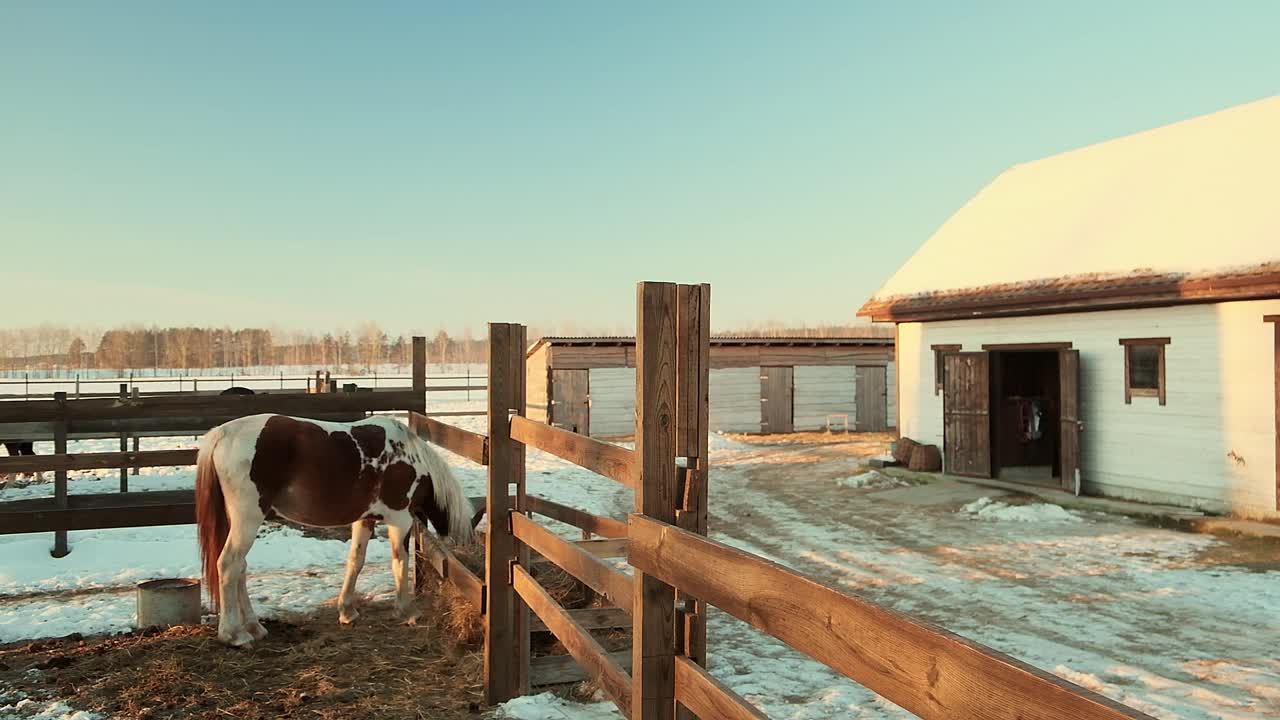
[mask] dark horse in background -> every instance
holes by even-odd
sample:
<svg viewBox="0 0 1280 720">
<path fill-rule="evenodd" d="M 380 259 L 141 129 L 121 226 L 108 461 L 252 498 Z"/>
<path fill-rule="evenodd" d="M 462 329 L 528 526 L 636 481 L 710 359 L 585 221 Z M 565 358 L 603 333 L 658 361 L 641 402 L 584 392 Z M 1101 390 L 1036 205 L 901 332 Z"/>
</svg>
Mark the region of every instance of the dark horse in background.
<svg viewBox="0 0 1280 720">
<path fill-rule="evenodd" d="M 32 456 L 36 455 L 34 448 L 34 441 L 24 441 L 6 440 L 2 442 L 9 456 L 13 457 L 24 456 Z M 21 473 L 20 476 L 35 478 L 39 480 L 43 480 L 43 473 Z M 3 488 L 10 480 L 12 476 L 0 474 L 0 488 Z"/>
</svg>

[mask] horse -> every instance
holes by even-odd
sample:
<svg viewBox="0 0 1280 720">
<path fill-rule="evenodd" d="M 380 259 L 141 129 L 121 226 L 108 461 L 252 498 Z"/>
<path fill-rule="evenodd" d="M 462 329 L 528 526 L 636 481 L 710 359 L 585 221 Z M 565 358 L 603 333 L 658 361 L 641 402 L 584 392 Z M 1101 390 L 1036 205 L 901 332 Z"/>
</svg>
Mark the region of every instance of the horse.
<svg viewBox="0 0 1280 720">
<path fill-rule="evenodd" d="M 235 647 L 248 645 L 267 636 L 252 607 L 246 587 L 246 557 L 267 514 L 272 511 L 286 520 L 313 527 L 351 527 L 352 537 L 344 580 L 338 598 L 339 622 L 350 625 L 359 614 L 354 601 L 355 583 L 364 564 L 366 547 L 378 519 L 388 524 L 396 591 L 396 614 L 407 625 L 417 620 L 408 573 L 414 520 L 434 527 L 438 535 L 463 543 L 473 542 L 472 505 L 447 465 L 433 448 L 399 421 L 380 415 L 352 422 L 331 422 L 267 413 L 237 418 L 211 429 L 201 439 L 197 456 L 196 513 L 202 571 L 218 620 L 218 640 Z"/>
<path fill-rule="evenodd" d="M 13 457 L 22 456 L 35 456 L 34 441 L 25 441 L 5 440 L 0 443 L 4 445 L 9 456 Z M 43 480 L 43 473 L 33 472 L 31 473 L 20 473 L 18 477 L 30 477 L 39 480 Z M 6 486 L 10 478 L 9 475 L 0 476 L 0 487 Z"/>
</svg>

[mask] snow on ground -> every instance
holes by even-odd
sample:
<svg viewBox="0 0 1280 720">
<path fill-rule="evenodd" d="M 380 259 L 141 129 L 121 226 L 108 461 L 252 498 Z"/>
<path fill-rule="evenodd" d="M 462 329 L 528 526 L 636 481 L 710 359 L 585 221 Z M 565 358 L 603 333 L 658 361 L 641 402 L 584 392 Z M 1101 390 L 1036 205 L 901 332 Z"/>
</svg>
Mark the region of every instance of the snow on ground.
<svg viewBox="0 0 1280 720">
<path fill-rule="evenodd" d="M 1015 505 L 987 497 L 961 507 L 928 503 L 929 485 L 886 489 L 866 478 L 863 461 L 804 446 L 762 447 L 712 435 L 711 537 L 783 564 L 837 588 L 936 624 L 1160 718 L 1238 720 L 1280 715 L 1280 659 L 1274 651 L 1280 632 L 1280 573 L 1204 560 L 1231 540 L 1157 529 L 1115 516 L 1070 513 L 1050 504 Z M 146 577 L 196 574 L 193 528 L 188 527 L 72 533 L 73 553 L 61 561 L 47 557 L 48 537 L 0 537 L 0 640 L 126 629 L 133 614 L 132 584 Z M 709 613 L 710 672 L 774 718 L 903 718 L 911 715 L 730 616 L 713 609 Z M 337 595 L 347 543 L 313 539 L 279 528 L 267 534 L 250 555 L 250 592 L 265 613 L 316 607 Z M 629 489 L 539 451 L 528 452 L 528 492 L 599 514 L 622 519 L 632 506 Z M 500 710 L 506 717 L 590 720 L 619 717 L 610 703 L 574 703 L 545 694 L 511 701 Z M 360 590 L 391 592 L 386 543 L 373 543 Z M 484 494 L 484 468 L 446 452 L 469 495 Z M 469 430 L 484 431 L 484 417 L 448 419 Z M 578 530 L 547 520 L 548 527 L 575 538 Z M 36 590 L 66 595 L 29 595 Z"/>
<path fill-rule="evenodd" d="M 959 511 L 981 520 L 1019 522 L 1083 522 L 1082 517 L 1057 505 L 1046 503 L 1036 503 L 1025 505 L 1012 505 L 994 500 L 990 497 L 984 497 L 962 506 Z"/>
<path fill-rule="evenodd" d="M 908 483 L 900 478 L 889 476 L 875 470 L 871 470 L 854 476 L 835 479 L 836 484 L 842 487 L 859 489 L 876 488 L 888 488 L 906 486 Z"/>
<path fill-rule="evenodd" d="M 61 701 L 43 702 L 37 701 L 27 698 L 11 698 L 0 694 L 0 720 L 98 720 L 104 716 L 86 711 L 75 710 Z"/>
</svg>

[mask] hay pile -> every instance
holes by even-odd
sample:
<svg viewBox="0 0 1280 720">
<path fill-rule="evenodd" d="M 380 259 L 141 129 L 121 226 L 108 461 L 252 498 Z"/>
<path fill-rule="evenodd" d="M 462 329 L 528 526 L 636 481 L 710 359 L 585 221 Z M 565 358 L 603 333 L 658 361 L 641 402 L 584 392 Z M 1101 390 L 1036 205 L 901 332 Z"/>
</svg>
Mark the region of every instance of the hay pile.
<svg viewBox="0 0 1280 720">
<path fill-rule="evenodd" d="M 427 613 L 417 628 L 396 622 L 390 603 L 365 604 L 360 620 L 352 627 L 339 626 L 332 608 L 282 621 L 265 621 L 270 637 L 248 649 L 230 649 L 217 641 L 213 624 L 142 631 L 111 637 L 86 639 L 76 636 L 0 647 L 0 684 L 34 697 L 59 698 L 76 708 L 97 711 L 110 717 L 155 720 L 171 718 L 236 718 L 251 720 L 286 717 L 332 719 L 360 717 L 472 719 L 483 703 L 479 655 L 457 652 L 447 640 L 445 629 Z"/>
</svg>

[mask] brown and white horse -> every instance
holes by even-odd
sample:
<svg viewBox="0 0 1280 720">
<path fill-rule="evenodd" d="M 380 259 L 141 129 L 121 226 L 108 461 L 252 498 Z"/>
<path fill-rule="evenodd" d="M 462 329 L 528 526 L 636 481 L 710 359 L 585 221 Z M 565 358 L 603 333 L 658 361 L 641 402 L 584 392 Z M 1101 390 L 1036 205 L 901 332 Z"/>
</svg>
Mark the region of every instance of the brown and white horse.
<svg viewBox="0 0 1280 720">
<path fill-rule="evenodd" d="M 415 519 L 433 525 L 438 533 L 464 543 L 472 540 L 471 504 L 447 465 L 427 443 L 395 419 L 377 416 L 351 423 L 326 422 L 272 414 L 262 414 L 235 419 L 212 429 L 202 438 L 197 458 L 196 515 L 205 582 L 219 616 L 218 639 L 235 646 L 246 645 L 267 635 L 254 612 L 246 589 L 246 558 L 261 524 L 270 510 L 290 521 L 316 527 L 351 526 L 352 537 L 345 578 L 338 600 L 340 622 L 349 623 L 358 616 L 354 603 L 354 589 L 376 521 L 386 521 L 393 553 L 392 567 L 397 589 L 396 610 L 407 624 L 416 620 L 408 571 L 412 550 L 412 525 Z"/>
</svg>

